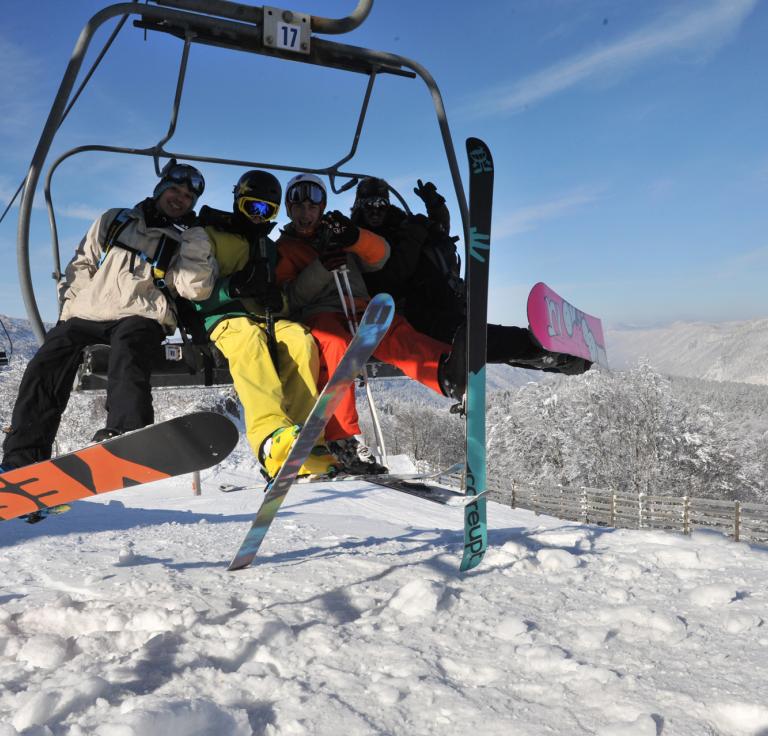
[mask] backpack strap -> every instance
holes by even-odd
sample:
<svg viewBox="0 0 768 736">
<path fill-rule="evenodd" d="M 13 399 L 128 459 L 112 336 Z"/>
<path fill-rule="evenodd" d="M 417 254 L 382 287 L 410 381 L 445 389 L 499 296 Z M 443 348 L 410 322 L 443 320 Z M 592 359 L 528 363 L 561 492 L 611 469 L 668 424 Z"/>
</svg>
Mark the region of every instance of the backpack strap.
<svg viewBox="0 0 768 736">
<path fill-rule="evenodd" d="M 98 264 L 100 267 L 112 247 L 118 247 L 138 255 L 141 259 L 149 263 L 152 268 L 153 281 L 156 287 L 165 293 L 166 286 L 165 278 L 170 262 L 179 249 L 180 245 L 180 240 L 166 234 L 162 234 L 157 246 L 154 257 L 150 259 L 143 250 L 126 244 L 119 240 L 123 232 L 131 222 L 130 209 L 121 209 L 108 227 L 105 240 L 102 246 L 103 251 Z"/>
<path fill-rule="evenodd" d="M 99 267 L 101 265 L 112 246 L 117 242 L 119 237 L 129 224 L 131 220 L 128 209 L 121 209 L 117 214 L 108 227 L 104 243 L 102 245 L 102 254 L 99 260 Z"/>
</svg>

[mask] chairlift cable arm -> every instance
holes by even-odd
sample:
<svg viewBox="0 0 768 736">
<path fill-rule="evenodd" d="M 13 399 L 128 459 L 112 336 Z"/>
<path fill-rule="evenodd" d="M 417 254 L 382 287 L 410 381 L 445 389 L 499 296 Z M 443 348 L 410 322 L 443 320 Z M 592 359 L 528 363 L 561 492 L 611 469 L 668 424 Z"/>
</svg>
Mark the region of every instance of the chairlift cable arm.
<svg viewBox="0 0 768 736">
<path fill-rule="evenodd" d="M 263 23 L 263 7 L 223 0 L 153 0 L 157 5 L 206 14 L 234 20 L 255 23 Z M 373 6 L 373 0 L 358 0 L 356 7 L 349 15 L 343 18 L 335 19 L 318 16 L 311 16 L 311 31 L 330 35 L 350 32 L 362 24 L 368 16 Z M 290 13 L 295 11 L 286 10 Z"/>
<path fill-rule="evenodd" d="M 311 16 L 311 28 L 313 32 L 325 34 L 343 34 L 355 29 L 365 21 L 369 14 L 373 6 L 373 0 L 359 0 L 356 7 L 349 16 L 339 19 L 333 19 L 317 16 Z"/>
</svg>

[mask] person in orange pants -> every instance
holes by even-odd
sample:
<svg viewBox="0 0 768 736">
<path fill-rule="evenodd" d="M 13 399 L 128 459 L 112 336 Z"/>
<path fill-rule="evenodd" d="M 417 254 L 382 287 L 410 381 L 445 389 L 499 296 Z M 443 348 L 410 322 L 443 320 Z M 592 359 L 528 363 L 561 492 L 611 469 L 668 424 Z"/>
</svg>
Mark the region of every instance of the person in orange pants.
<svg viewBox="0 0 768 736">
<path fill-rule="evenodd" d="M 337 210 L 324 214 L 328 195 L 320 178 L 310 174 L 302 174 L 293 178 L 286 187 L 285 203 L 291 222 L 277 241 L 279 257 L 276 272 L 276 281 L 284 286 L 293 317 L 310 327 L 320 349 L 321 363 L 319 385 L 323 385 L 339 363 L 351 339 L 351 333 L 333 271 L 345 270 L 344 280 L 348 281 L 357 315 L 362 314 L 370 298 L 361 274 L 381 269 L 389 255 L 389 245 L 383 238 L 355 225 Z M 460 400 L 464 393 L 466 378 L 466 361 L 463 330 L 459 330 L 453 346 L 418 332 L 401 315 L 396 315 L 392 325 L 374 353 L 374 357 L 399 368 L 407 375 L 441 394 Z M 345 442 L 360 432 L 353 387 L 349 391 L 325 429 L 330 448 L 336 442 Z"/>
</svg>

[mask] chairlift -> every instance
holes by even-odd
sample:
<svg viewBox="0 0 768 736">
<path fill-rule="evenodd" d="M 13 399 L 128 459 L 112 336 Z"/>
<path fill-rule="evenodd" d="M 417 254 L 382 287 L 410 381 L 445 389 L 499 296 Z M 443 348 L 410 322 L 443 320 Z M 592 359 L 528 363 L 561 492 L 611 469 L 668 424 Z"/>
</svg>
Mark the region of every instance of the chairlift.
<svg viewBox="0 0 768 736">
<path fill-rule="evenodd" d="M 85 152 L 102 152 L 151 157 L 158 178 L 162 168 L 161 159 L 175 159 L 196 163 L 216 164 L 294 173 L 304 171 L 327 177 L 333 194 L 347 191 L 368 174 L 343 169 L 355 156 L 376 78 L 382 73 L 408 79 L 422 78 L 432 100 L 462 220 L 465 244 L 469 242 L 468 210 L 441 94 L 431 74 L 418 63 L 399 55 L 340 43 L 319 36 L 344 34 L 362 25 L 373 7 L 373 0 L 359 0 L 350 16 L 333 19 L 267 6 L 262 7 L 225 0 L 148 0 L 148 5 L 134 1 L 110 5 L 95 14 L 84 27 L 75 46 L 33 156 L 23 187 L 20 205 L 17 251 L 20 283 L 27 315 L 39 344 L 46 335 L 32 285 L 29 258 L 30 221 L 36 189 L 57 130 L 83 90 L 95 68 L 128 18 L 136 15 L 132 26 L 145 32 L 162 33 L 177 37 L 182 43 L 178 76 L 167 133 L 155 144 L 145 148 L 129 148 L 104 144 L 81 145 L 65 152 L 49 165 L 44 182 L 44 195 L 50 223 L 54 267 L 52 276 L 57 285 L 62 277 L 57 227 L 51 191 L 52 176 L 63 162 Z M 341 159 L 323 168 L 297 168 L 278 163 L 222 158 L 197 152 L 170 151 L 165 148 L 175 133 L 192 44 L 203 44 L 366 75 L 368 79 L 350 149 Z M 167 341 L 153 363 L 152 386 L 165 387 L 226 385 L 232 381 L 225 358 L 203 337 L 184 334 L 182 342 Z M 94 346 L 86 350 L 75 389 L 105 389 L 109 346 Z M 121 19 L 99 57 L 75 93 L 74 86 L 94 34 L 104 24 L 116 16 Z M 407 211 L 407 204 L 396 190 L 392 191 Z M 387 365 L 377 375 L 386 375 Z"/>
</svg>

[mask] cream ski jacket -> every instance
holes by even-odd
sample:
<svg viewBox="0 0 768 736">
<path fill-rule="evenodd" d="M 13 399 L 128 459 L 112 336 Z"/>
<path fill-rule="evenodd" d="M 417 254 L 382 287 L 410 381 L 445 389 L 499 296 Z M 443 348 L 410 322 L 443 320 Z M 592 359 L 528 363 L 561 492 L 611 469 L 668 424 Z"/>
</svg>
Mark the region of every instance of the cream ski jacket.
<svg viewBox="0 0 768 736">
<path fill-rule="evenodd" d="M 141 209 L 137 207 L 126 211 L 128 222 L 117 238 L 120 242 L 144 255 L 116 246 L 110 248 L 104 255 L 108 228 L 123 209 L 109 209 L 94 222 L 77 248 L 74 258 L 68 264 L 59 287 L 60 319 L 65 320 L 75 317 L 97 321 L 108 321 L 136 315 L 156 320 L 172 335 L 176 327 L 176 311 L 155 283 L 150 261 L 154 259 L 163 234 L 180 244 L 170 262 L 164 278 L 170 294 L 193 300 L 206 299 L 211 293 L 219 270 L 211 252 L 211 244 L 203 228 L 195 226 L 181 232 L 173 227 L 148 227 Z"/>
</svg>

